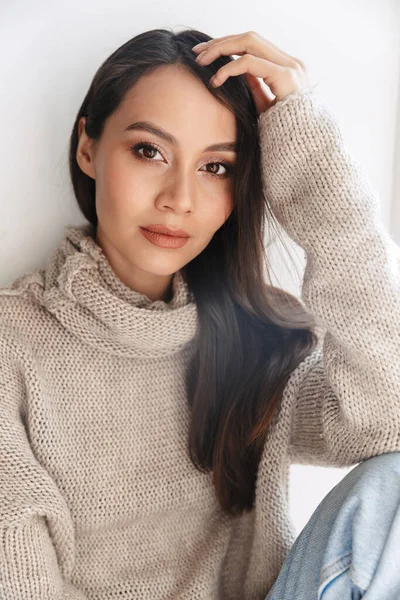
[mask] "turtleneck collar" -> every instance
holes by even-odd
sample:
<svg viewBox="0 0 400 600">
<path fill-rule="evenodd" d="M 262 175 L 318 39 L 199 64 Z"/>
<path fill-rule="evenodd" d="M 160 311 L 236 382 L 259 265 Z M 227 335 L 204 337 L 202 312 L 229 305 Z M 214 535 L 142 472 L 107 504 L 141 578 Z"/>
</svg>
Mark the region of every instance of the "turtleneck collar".
<svg viewBox="0 0 400 600">
<path fill-rule="evenodd" d="M 174 273 L 172 285 L 172 299 L 168 303 L 162 300 L 152 301 L 149 297 L 126 286 L 116 275 L 102 249 L 96 242 L 94 228 L 90 223 L 79 226 L 67 225 L 65 235 L 58 248 L 54 251 L 44 269 L 20 277 L 14 286 L 28 288 L 38 301 L 43 305 L 72 333 L 86 343 L 108 353 L 145 359 L 165 356 L 178 352 L 196 337 L 198 325 L 197 308 L 194 297 L 183 278 L 181 271 Z"/>
</svg>

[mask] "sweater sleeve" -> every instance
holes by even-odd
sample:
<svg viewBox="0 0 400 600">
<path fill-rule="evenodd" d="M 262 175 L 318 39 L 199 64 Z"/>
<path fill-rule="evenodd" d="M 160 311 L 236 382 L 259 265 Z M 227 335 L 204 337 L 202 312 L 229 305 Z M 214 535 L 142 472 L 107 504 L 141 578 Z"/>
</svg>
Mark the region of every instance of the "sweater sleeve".
<svg viewBox="0 0 400 600">
<path fill-rule="evenodd" d="M 85 600 L 86 596 L 69 582 L 74 562 L 74 529 L 68 508 L 54 481 L 36 458 L 29 441 L 29 436 L 24 425 L 28 392 L 27 378 L 31 378 L 30 383 L 34 383 L 34 367 L 29 352 L 15 344 L 15 329 L 1 326 L 0 332 L 0 600 Z"/>
<path fill-rule="evenodd" d="M 259 116 L 259 125 L 262 167 L 265 196 L 274 215 L 288 235 L 304 250 L 306 262 L 301 294 L 302 302 L 314 316 L 318 327 L 323 333 L 318 347 L 292 373 L 286 385 L 284 396 L 290 407 L 289 457 L 292 463 L 328 466 L 349 466 L 378 454 L 400 450 L 400 251 L 379 219 L 379 203 L 363 168 L 349 153 L 344 142 L 342 131 L 333 112 L 322 104 L 311 87 L 289 95 Z"/>
</svg>

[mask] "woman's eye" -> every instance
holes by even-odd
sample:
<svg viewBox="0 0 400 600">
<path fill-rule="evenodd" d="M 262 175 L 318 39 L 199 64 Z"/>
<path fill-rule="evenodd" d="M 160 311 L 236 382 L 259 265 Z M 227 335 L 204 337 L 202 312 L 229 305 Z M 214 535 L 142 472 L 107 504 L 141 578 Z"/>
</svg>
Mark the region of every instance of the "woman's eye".
<svg viewBox="0 0 400 600">
<path fill-rule="evenodd" d="M 214 172 L 208 172 L 211 176 L 216 177 L 222 179 L 229 177 L 234 171 L 234 167 L 232 164 L 225 162 L 210 162 L 205 165 L 205 167 L 214 167 Z M 147 161 L 160 162 L 159 160 L 154 161 L 154 156 L 144 156 L 146 155 L 141 153 L 138 151 L 144 149 L 144 153 L 150 153 L 161 154 L 160 150 L 155 145 L 148 143 L 139 143 L 131 147 L 131 150 L 137 155 L 139 159 Z M 222 174 L 217 172 L 222 167 L 226 170 Z"/>
<path fill-rule="evenodd" d="M 209 162 L 211 163 L 207 163 L 206 167 L 212 166 L 213 168 L 217 167 L 216 171 L 214 168 L 214 172 L 209 174 L 216 176 L 217 177 L 224 178 L 229 176 L 231 172 L 231 167 L 227 163 L 219 162 Z M 225 172 L 221 173 L 219 173 L 215 172 L 221 167 L 225 168 Z"/>
<path fill-rule="evenodd" d="M 150 153 L 155 152 L 156 154 L 159 153 L 161 154 L 157 147 L 151 144 L 145 143 L 141 143 L 132 147 L 132 151 L 133 150 L 138 154 L 139 158 L 142 158 L 146 160 L 153 160 L 154 156 L 152 157 L 145 156 L 138 151 L 141 149 L 145 149 L 145 153 L 150 151 Z"/>
</svg>

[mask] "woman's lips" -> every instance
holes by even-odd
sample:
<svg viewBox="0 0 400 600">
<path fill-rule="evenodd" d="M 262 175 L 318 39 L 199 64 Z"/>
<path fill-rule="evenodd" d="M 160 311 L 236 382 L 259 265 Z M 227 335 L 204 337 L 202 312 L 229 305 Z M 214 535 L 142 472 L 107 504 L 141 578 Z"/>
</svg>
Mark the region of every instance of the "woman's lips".
<svg viewBox="0 0 400 600">
<path fill-rule="evenodd" d="M 145 237 L 152 243 L 157 246 L 167 248 L 180 248 L 188 242 L 189 238 L 185 238 L 167 235 L 154 232 L 145 229 L 141 227 L 139 227 L 140 230 L 144 237 Z"/>
</svg>

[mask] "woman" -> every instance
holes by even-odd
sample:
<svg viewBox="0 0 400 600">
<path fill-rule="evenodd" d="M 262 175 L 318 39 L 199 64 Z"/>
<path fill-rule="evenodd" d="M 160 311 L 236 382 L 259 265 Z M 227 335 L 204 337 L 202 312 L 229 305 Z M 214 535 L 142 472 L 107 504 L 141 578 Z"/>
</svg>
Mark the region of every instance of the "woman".
<svg viewBox="0 0 400 600">
<path fill-rule="evenodd" d="M 380 223 L 377 201 L 360 166 L 347 153 L 338 124 L 310 87 L 305 65 L 253 32 L 213 39 L 195 29 L 176 33 L 160 29 L 141 33 L 115 51 L 98 69 L 75 120 L 70 143 L 70 170 L 75 195 L 87 224 L 67 227 L 66 235 L 44 268 L 18 278 L 1 293 L 1 492 L 0 597 L 18 599 L 262 599 L 359 598 L 368 590 L 370 599 L 400 596 L 399 572 L 384 543 L 393 538 L 399 544 L 400 405 L 399 250 Z M 347 466 L 362 462 L 326 497 L 296 541 L 288 509 L 289 463 Z M 265 281 L 265 227 L 275 219 L 304 250 L 307 260 L 301 301 Z"/>
</svg>

